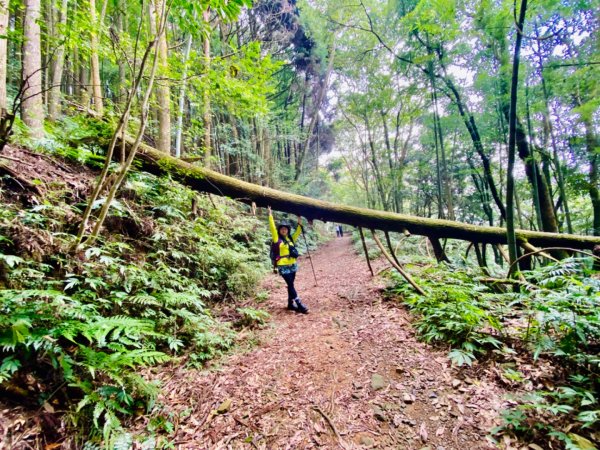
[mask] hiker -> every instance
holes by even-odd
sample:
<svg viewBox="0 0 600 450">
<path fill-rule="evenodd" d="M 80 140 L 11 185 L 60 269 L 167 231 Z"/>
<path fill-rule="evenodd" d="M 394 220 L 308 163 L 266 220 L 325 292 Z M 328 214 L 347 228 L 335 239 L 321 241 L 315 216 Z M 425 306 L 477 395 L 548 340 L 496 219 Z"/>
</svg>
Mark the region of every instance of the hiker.
<svg viewBox="0 0 600 450">
<path fill-rule="evenodd" d="M 296 273 L 298 268 L 296 259 L 299 254 L 294 244 L 302 231 L 301 219 L 298 215 L 296 231 L 291 235 L 291 225 L 287 222 L 282 222 L 276 227 L 270 206 L 268 207 L 269 219 L 269 224 L 272 237 L 272 257 L 280 275 L 282 276 L 286 283 L 288 292 L 288 302 L 287 309 L 306 314 L 308 313 L 308 309 L 301 301 L 295 289 L 294 284 Z"/>
</svg>

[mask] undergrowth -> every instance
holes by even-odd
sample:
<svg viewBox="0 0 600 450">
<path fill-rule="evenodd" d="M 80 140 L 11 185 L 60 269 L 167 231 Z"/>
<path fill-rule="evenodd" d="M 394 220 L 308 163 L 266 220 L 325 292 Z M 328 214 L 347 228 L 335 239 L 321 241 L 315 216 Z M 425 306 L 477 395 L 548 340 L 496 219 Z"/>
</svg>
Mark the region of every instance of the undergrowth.
<svg viewBox="0 0 600 450">
<path fill-rule="evenodd" d="M 102 239 L 94 246 L 73 254 L 74 234 L 85 203 L 58 183 L 39 204 L 1 203 L 0 215 L 0 394 L 18 404 L 28 404 L 52 412 L 65 411 L 63 427 L 78 431 L 79 449 L 84 441 L 101 442 L 107 448 L 113 448 L 124 439 L 123 424 L 126 419 L 154 409 L 158 387 L 140 376 L 140 368 L 166 363 L 175 357 L 197 367 L 231 348 L 235 341 L 235 332 L 230 323 L 224 323 L 211 315 L 210 303 L 248 297 L 267 268 L 268 253 L 264 244 L 266 226 L 230 201 L 200 196 L 169 179 L 133 172 L 112 209 Z M 74 150 L 62 141 L 48 142 L 43 150 L 75 160 L 87 159 L 96 152 L 86 147 Z M 269 316 L 257 310 L 239 310 L 242 322 L 263 324 Z M 195 215 L 190 208 L 194 197 L 197 205 Z"/>
<path fill-rule="evenodd" d="M 515 391 L 511 398 L 513 406 L 502 412 L 502 425 L 493 430 L 493 436 L 508 435 L 530 443 L 569 449 L 593 449 L 600 436 L 600 405 L 598 398 L 600 382 L 600 280 L 592 269 L 592 261 L 587 258 L 569 258 L 522 274 L 525 280 L 516 292 L 505 284 L 492 284 L 477 268 L 461 263 L 453 265 L 414 265 L 409 268 L 428 295 L 419 297 L 396 272 L 390 274 L 395 284 L 387 291 L 391 297 L 400 297 L 416 316 L 414 325 L 420 337 L 425 341 L 450 347 L 449 357 L 457 366 L 471 366 L 479 360 L 500 367 L 500 382 Z"/>
</svg>

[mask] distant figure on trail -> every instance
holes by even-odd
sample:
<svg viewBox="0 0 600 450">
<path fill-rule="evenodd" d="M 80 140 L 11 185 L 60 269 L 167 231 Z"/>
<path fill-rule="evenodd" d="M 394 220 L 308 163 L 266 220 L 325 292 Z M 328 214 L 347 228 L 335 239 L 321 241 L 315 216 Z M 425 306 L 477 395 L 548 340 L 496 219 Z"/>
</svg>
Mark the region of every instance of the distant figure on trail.
<svg viewBox="0 0 600 450">
<path fill-rule="evenodd" d="M 336 226 L 336 233 L 337 237 L 343 237 L 343 228 L 341 224 Z"/>
<path fill-rule="evenodd" d="M 296 274 L 298 267 L 297 262 L 298 252 L 295 246 L 296 241 L 302 231 L 301 216 L 297 217 L 297 226 L 295 232 L 291 236 L 291 227 L 289 223 L 283 222 L 276 226 L 270 206 L 268 207 L 270 232 L 272 236 L 271 255 L 280 275 L 282 276 L 286 283 L 288 292 L 288 300 L 287 309 L 295 311 L 304 314 L 308 314 L 308 309 L 301 301 L 295 289 L 294 284 Z"/>
</svg>

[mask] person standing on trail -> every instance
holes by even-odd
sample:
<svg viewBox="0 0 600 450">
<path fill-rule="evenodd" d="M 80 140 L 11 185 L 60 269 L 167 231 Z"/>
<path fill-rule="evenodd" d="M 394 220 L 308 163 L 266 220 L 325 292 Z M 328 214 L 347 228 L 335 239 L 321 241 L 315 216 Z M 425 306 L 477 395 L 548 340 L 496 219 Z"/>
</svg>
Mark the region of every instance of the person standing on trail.
<svg viewBox="0 0 600 450">
<path fill-rule="evenodd" d="M 298 252 L 295 246 L 296 241 L 302 231 L 301 216 L 297 217 L 297 226 L 295 232 L 291 235 L 291 227 L 289 223 L 283 222 L 276 226 L 270 206 L 268 207 L 269 219 L 269 224 L 272 237 L 272 255 L 279 273 L 286 282 L 288 294 L 288 300 L 287 309 L 295 311 L 304 314 L 308 314 L 308 308 L 301 302 L 294 285 L 295 278 L 298 267 L 297 262 Z"/>
</svg>

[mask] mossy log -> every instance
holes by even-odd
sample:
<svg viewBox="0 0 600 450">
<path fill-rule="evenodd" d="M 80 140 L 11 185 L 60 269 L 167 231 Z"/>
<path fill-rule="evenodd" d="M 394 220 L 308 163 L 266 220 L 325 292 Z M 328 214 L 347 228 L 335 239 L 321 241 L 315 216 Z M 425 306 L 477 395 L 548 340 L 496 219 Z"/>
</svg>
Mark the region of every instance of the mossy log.
<svg viewBox="0 0 600 450">
<path fill-rule="evenodd" d="M 146 145 L 141 145 L 136 156 L 137 166 L 142 170 L 159 175 L 169 175 L 179 182 L 193 189 L 227 197 L 249 204 L 253 202 L 258 206 L 270 206 L 275 210 L 300 215 L 310 220 L 314 219 L 385 231 L 424 236 L 435 239 L 448 238 L 481 243 L 506 244 L 506 229 L 498 227 L 478 226 L 454 221 L 426 218 L 337 204 L 289 193 L 239 180 L 177 159 Z M 516 230 L 518 242 L 527 242 L 539 248 L 552 247 L 568 247 L 578 249 L 593 249 L 595 245 L 600 245 L 600 237 L 550 233 L 524 230 Z"/>
</svg>

